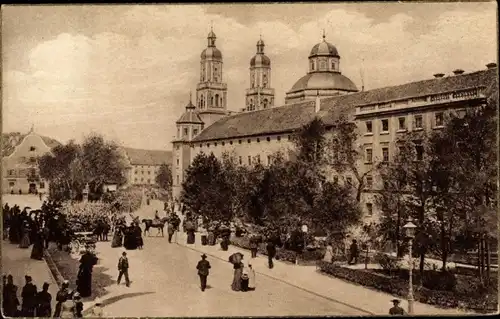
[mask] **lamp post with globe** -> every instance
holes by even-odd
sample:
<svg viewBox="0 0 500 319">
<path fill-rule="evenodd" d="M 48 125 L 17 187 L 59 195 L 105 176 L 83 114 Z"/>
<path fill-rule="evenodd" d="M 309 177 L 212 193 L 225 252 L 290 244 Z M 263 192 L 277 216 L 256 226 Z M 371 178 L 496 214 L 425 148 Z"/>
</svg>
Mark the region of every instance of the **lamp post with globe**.
<svg viewBox="0 0 500 319">
<path fill-rule="evenodd" d="M 408 304 L 408 312 L 409 314 L 413 314 L 413 306 L 414 302 L 413 289 L 413 279 L 412 275 L 413 265 L 412 251 L 413 241 L 415 235 L 415 231 L 417 227 L 413 222 L 412 218 L 410 217 L 407 222 L 403 227 L 405 230 L 406 235 L 409 240 L 409 281 Z"/>
</svg>

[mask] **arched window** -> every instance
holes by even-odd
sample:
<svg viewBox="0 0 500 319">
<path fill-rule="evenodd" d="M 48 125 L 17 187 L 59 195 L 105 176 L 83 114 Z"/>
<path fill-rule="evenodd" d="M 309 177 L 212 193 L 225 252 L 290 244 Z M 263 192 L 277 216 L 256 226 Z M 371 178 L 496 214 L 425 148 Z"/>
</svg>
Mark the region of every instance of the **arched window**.
<svg viewBox="0 0 500 319">
<path fill-rule="evenodd" d="M 331 69 L 334 70 L 336 69 L 334 60 L 332 60 L 331 63 Z"/>
<path fill-rule="evenodd" d="M 219 96 L 217 93 L 215 96 L 215 106 L 218 107 L 219 105 Z"/>
<path fill-rule="evenodd" d="M 265 74 L 263 74 L 263 88 L 267 88 L 268 81 L 267 80 L 267 75 Z"/>
<path fill-rule="evenodd" d="M 213 106 L 214 104 L 214 98 L 212 95 L 210 102 L 210 106 Z"/>
<path fill-rule="evenodd" d="M 223 99 L 224 98 L 220 97 L 220 106 L 223 107 L 224 106 L 223 103 Z"/>
<path fill-rule="evenodd" d="M 263 108 L 266 109 L 268 105 L 268 101 L 269 100 L 265 99 L 263 101 Z"/>
<path fill-rule="evenodd" d="M 250 99 L 249 108 L 248 108 L 250 111 L 253 110 L 253 106 L 254 108 L 253 103 L 253 99 Z"/>
<path fill-rule="evenodd" d="M 311 60 L 311 71 L 314 71 L 315 69 L 315 65 L 314 60 Z"/>
<path fill-rule="evenodd" d="M 214 69 L 214 82 L 218 82 L 218 71 L 216 66 Z"/>
</svg>

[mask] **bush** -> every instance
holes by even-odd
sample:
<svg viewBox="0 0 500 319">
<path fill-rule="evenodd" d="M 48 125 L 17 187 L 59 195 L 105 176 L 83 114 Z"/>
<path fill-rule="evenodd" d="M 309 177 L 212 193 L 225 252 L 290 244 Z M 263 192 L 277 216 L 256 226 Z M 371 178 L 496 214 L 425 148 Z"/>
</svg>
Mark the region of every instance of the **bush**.
<svg viewBox="0 0 500 319">
<path fill-rule="evenodd" d="M 497 311 L 498 295 L 494 293 L 481 293 L 477 291 L 466 294 L 456 291 L 442 291 L 432 290 L 425 287 L 421 287 L 415 291 L 414 297 L 416 301 L 434 305 L 446 308 L 454 308 L 461 307 L 483 313 Z M 397 277 L 390 277 L 379 274 L 373 271 L 340 267 L 337 265 L 320 261 L 318 264 L 320 271 L 338 278 L 351 282 L 405 298 L 408 292 L 408 281 L 402 279 Z"/>
<path fill-rule="evenodd" d="M 381 253 L 379 253 L 374 256 L 376 262 L 381 266 L 384 271 L 390 274 L 395 271 L 398 271 L 400 268 L 398 264 L 398 259 L 395 257 L 389 256 L 385 254 Z"/>
<path fill-rule="evenodd" d="M 423 287 L 433 290 L 450 291 L 454 290 L 456 286 L 457 282 L 455 275 L 453 273 L 446 271 L 424 271 L 422 279 L 422 283 Z"/>
</svg>

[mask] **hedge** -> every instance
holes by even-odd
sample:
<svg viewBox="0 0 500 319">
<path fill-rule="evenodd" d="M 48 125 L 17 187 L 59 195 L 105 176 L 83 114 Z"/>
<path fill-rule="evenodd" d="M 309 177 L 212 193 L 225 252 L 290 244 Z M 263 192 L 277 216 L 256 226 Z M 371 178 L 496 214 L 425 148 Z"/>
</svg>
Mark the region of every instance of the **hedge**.
<svg viewBox="0 0 500 319">
<path fill-rule="evenodd" d="M 292 263 L 295 263 L 298 256 L 299 265 L 304 263 L 308 264 L 312 262 L 316 263 L 318 261 L 322 259 L 324 254 L 321 250 L 315 250 L 309 251 L 307 250 L 302 253 L 298 254 L 296 252 L 288 250 L 278 247 L 276 247 L 276 255 L 274 259 Z M 236 237 L 231 239 L 231 244 L 238 247 L 248 250 L 250 250 L 250 241 L 248 237 Z M 260 243 L 258 246 L 258 252 L 259 254 L 267 256 L 266 243 Z"/>
<path fill-rule="evenodd" d="M 415 300 L 420 302 L 438 306 L 445 308 L 456 308 L 461 307 L 467 309 L 485 313 L 488 312 L 496 311 L 498 299 L 496 294 L 489 293 L 489 294 L 470 293 L 465 294 L 458 291 L 443 291 L 431 290 L 424 287 L 417 287 L 414 292 Z M 321 272 L 328 274 L 341 279 L 401 297 L 406 299 L 408 292 L 408 281 L 402 279 L 397 277 L 393 277 L 367 270 L 359 269 L 352 269 L 333 264 L 320 261 L 318 265 Z"/>
</svg>

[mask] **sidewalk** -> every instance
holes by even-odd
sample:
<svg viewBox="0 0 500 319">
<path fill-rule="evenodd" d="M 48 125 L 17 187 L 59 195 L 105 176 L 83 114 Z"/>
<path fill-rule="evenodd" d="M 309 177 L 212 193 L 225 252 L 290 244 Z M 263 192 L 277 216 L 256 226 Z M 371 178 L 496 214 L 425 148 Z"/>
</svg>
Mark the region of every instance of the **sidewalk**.
<svg viewBox="0 0 500 319">
<path fill-rule="evenodd" d="M 18 245 L 12 244 L 7 240 L 3 240 L 1 244 L 1 255 L 0 262 L 2 269 L 2 275 L 12 275 L 14 280 L 14 284 L 18 286 L 18 297 L 20 302 L 22 302 L 21 295 L 22 288 L 25 284 L 25 275 L 29 275 L 33 278 L 33 282 L 39 291 L 41 290 L 44 282 L 50 283 L 49 291 L 52 296 L 52 309 L 54 309 L 56 303 L 55 300 L 57 292 L 59 288 L 45 260 L 35 260 L 30 258 L 32 245 L 29 249 L 24 249 L 18 248 Z"/>
<path fill-rule="evenodd" d="M 391 301 L 395 296 L 367 288 L 333 277 L 318 273 L 315 266 L 299 266 L 279 261 L 275 261 L 273 270 L 267 267 L 267 256 L 258 256 L 251 262 L 257 274 L 263 275 L 288 284 L 318 296 L 324 298 L 357 308 L 369 315 L 387 315 L 389 309 L 392 305 Z M 173 241 L 178 244 L 208 255 L 228 262 L 229 255 L 238 252 L 244 253 L 244 261 L 250 259 L 250 252 L 241 248 L 230 245 L 228 251 L 221 251 L 220 245 L 212 246 L 202 246 L 199 233 L 196 234 L 196 240 L 194 245 L 186 245 L 187 234 L 180 232 L 174 235 Z M 469 313 L 456 309 L 444 309 L 421 303 L 415 301 L 414 306 L 415 314 L 422 315 L 463 315 Z M 402 300 L 402 307 L 407 308 L 407 304 L 406 300 Z"/>
</svg>

